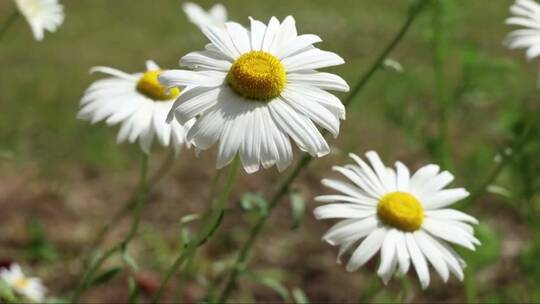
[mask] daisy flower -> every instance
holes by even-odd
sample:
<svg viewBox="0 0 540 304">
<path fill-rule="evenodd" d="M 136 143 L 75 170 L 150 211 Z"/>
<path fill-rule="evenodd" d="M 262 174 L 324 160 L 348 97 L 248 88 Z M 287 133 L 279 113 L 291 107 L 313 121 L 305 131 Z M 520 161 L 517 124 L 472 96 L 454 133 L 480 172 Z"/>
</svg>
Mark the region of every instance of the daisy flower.
<svg viewBox="0 0 540 304">
<path fill-rule="evenodd" d="M 168 90 L 158 82 L 157 77 L 161 71 L 158 65 L 152 61 L 146 61 L 146 72 L 130 74 L 108 67 L 93 67 L 90 72 L 100 72 L 111 76 L 111 77 L 94 82 L 86 91 L 81 101 L 81 109 L 78 114 L 78 119 L 89 120 L 92 124 L 104 120 L 109 125 L 122 124 L 116 142 L 120 143 L 127 140 L 132 143 L 138 139 L 141 149 L 148 154 L 155 136 L 163 147 L 171 145 L 178 152 L 186 143 L 185 138 L 186 130 L 194 121 L 187 121 L 183 126 L 175 121 L 169 124 L 166 120 L 167 115 L 174 101 L 180 95 L 180 90 L 176 88 Z"/>
<path fill-rule="evenodd" d="M 35 302 L 42 302 L 45 297 L 46 289 L 39 278 L 34 278 L 26 277 L 18 264 L 14 264 L 8 269 L 0 269 L 0 276 L 14 291 L 20 295 L 25 297 Z"/>
<path fill-rule="evenodd" d="M 267 25 L 252 18 L 250 30 L 237 23 L 227 22 L 224 29 L 212 26 L 203 27 L 202 31 L 210 41 L 205 50 L 189 53 L 180 60 L 180 64 L 193 69 L 192 71 L 180 70 L 165 71 L 158 78 L 166 87 L 186 86 L 186 90 L 175 103 L 169 115 L 169 119 L 175 118 L 182 123 L 200 117 L 186 136 L 199 150 L 205 150 L 219 142 L 217 169 L 228 165 L 238 152 L 246 173 L 258 172 L 260 165 L 265 168 L 277 165 L 279 172 L 288 167 L 292 161 L 293 155 L 289 137 L 293 139 L 300 149 L 318 157 L 329 154 L 329 146 L 315 125 L 319 125 L 335 136 L 339 133 L 340 119 L 345 119 L 345 108 L 339 99 L 324 90 L 348 91 L 348 84 L 340 76 L 316 71 L 316 69 L 343 64 L 343 59 L 336 54 L 315 48 L 313 44 L 322 40 L 316 35 L 298 35 L 293 17 L 289 16 L 281 23 L 273 16 Z"/>
<path fill-rule="evenodd" d="M 337 263 L 340 263 L 341 256 L 353 247 L 352 254 L 346 267 L 347 271 L 355 271 L 371 259 L 380 250 L 381 259 L 377 273 L 386 284 L 396 271 L 401 274 L 407 273 L 412 262 L 421 284 L 424 289 L 430 284 L 429 262 L 445 283 L 449 278 L 450 272 L 462 281 L 465 263 L 455 251 L 450 247 L 450 243 L 472 250 L 481 243 L 474 237 L 472 224 L 478 224 L 476 219 L 464 213 L 446 207 L 468 196 L 468 192 L 462 188 L 443 189 L 455 178 L 447 171 L 440 172 L 439 166 L 431 164 L 423 167 L 411 175 L 407 167 L 400 162 L 396 162 L 395 169 L 385 167 L 377 153 L 369 151 L 366 155 L 370 165 L 356 155 L 350 154 L 356 164 L 332 168 L 343 175 L 351 182 L 328 179 L 322 179 L 323 185 L 336 190 L 339 194 L 317 196 L 316 201 L 330 203 L 314 209 L 316 219 L 342 219 L 323 236 L 323 240 L 334 246 L 340 246 Z"/>
<path fill-rule="evenodd" d="M 190 22 L 196 25 L 201 28 L 205 26 L 215 26 L 224 28 L 227 20 L 227 12 L 225 8 L 222 4 L 216 4 L 208 10 L 208 12 L 201 8 L 198 4 L 190 2 L 185 2 L 182 7 Z"/>
<path fill-rule="evenodd" d="M 62 24 L 64 17 L 63 6 L 56 0 L 15 0 L 15 3 L 19 11 L 25 18 L 29 24 L 36 40 L 41 41 L 44 36 L 44 31 L 47 30 L 54 33 L 58 27 Z"/>
<path fill-rule="evenodd" d="M 527 58 L 530 60 L 540 55 L 540 5 L 536 2 L 532 0 L 516 0 L 510 9 L 512 16 L 506 20 L 506 24 L 520 26 L 525 28 L 513 31 L 507 36 L 504 42 L 508 47 L 513 49 L 518 48 L 523 48 L 527 49 L 526 54 Z"/>
</svg>

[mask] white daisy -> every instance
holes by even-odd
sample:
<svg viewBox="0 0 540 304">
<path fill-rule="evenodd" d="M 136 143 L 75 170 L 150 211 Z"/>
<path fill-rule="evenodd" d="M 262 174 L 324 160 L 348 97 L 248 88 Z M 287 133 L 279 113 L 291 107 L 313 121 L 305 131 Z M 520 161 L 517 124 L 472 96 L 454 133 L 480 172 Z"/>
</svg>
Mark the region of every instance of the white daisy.
<svg viewBox="0 0 540 304">
<path fill-rule="evenodd" d="M 199 116 L 199 118 L 186 137 L 199 149 L 206 150 L 219 141 L 217 168 L 221 168 L 230 163 L 238 152 L 244 167 L 248 173 L 256 172 L 261 165 L 266 168 L 276 165 L 280 172 L 290 165 L 293 155 L 289 137 L 293 139 L 300 149 L 318 157 L 329 154 L 329 146 L 317 128 L 315 123 L 328 130 L 335 136 L 339 134 L 340 119 L 345 119 L 345 108 L 338 98 L 323 90 L 349 91 L 347 83 L 337 75 L 319 72 L 315 69 L 344 64 L 343 59 L 336 54 L 315 48 L 312 44 L 322 41 L 317 35 L 297 35 L 294 17 L 288 16 L 281 24 L 274 16 L 267 25 L 252 18 L 250 31 L 238 23 L 228 22 L 224 28 L 209 26 L 201 29 L 211 42 L 204 51 L 192 52 L 183 57 L 179 63 L 195 71 L 176 70 L 163 72 L 158 78 L 166 87 L 186 86 L 186 90 L 175 103 L 168 118 L 174 117 L 182 123 Z"/>
<path fill-rule="evenodd" d="M 34 278 L 26 277 L 18 264 L 14 264 L 8 269 L 0 269 L 0 276 L 16 293 L 29 299 L 35 302 L 41 302 L 45 299 L 46 289 L 39 278 Z"/>
<path fill-rule="evenodd" d="M 194 121 L 186 121 L 183 126 L 177 122 L 167 123 L 166 117 L 174 101 L 180 93 L 178 87 L 168 90 L 158 82 L 157 77 L 161 71 L 158 65 L 152 61 L 146 61 L 147 72 L 130 74 L 108 67 L 93 67 L 90 72 L 100 72 L 112 76 L 112 77 L 94 82 L 86 91 L 81 101 L 81 109 L 78 114 L 78 118 L 90 121 L 94 123 L 105 120 L 108 125 L 122 124 L 117 137 L 118 144 L 127 140 L 132 143 L 139 139 L 140 148 L 145 152 L 149 154 L 154 135 L 162 146 L 172 145 L 175 151 L 179 151 L 186 143 L 185 138 L 186 130 Z"/>
<path fill-rule="evenodd" d="M 29 24 L 36 40 L 41 41 L 44 35 L 44 31 L 47 30 L 51 32 L 55 32 L 57 28 L 61 25 L 64 19 L 64 15 L 63 6 L 56 0 L 15 0 L 15 3 L 19 11 L 25 18 Z"/>
<path fill-rule="evenodd" d="M 367 262 L 380 250 L 381 260 L 377 273 L 386 285 L 396 270 L 402 274 L 408 273 L 411 260 L 423 289 L 428 287 L 430 280 L 428 261 L 444 281 L 448 280 L 450 272 L 462 281 L 465 263 L 448 243 L 453 243 L 472 250 L 481 243 L 474 237 L 472 224 L 478 224 L 476 219 L 464 213 L 446 207 L 468 196 L 468 192 L 462 188 L 443 189 L 455 178 L 447 171 L 440 172 L 439 166 L 431 164 L 423 167 L 411 175 L 407 167 L 399 162 L 395 162 L 396 169 L 385 167 L 376 152 L 367 152 L 366 156 L 371 166 L 354 154 L 349 155 L 355 160 L 356 164 L 332 168 L 347 177 L 350 182 L 328 179 L 323 179 L 322 184 L 337 191 L 341 194 L 317 196 L 316 201 L 330 203 L 314 209 L 315 218 L 320 219 L 338 218 L 342 220 L 336 224 L 323 236 L 323 240 L 330 244 L 339 246 L 338 263 L 345 252 L 356 246 L 346 267 L 347 271 L 355 271 Z"/>
<path fill-rule="evenodd" d="M 190 22 L 191 22 L 199 27 L 210 26 L 225 27 L 225 22 L 227 22 L 227 12 L 225 8 L 222 4 L 216 4 L 207 11 L 203 10 L 198 4 L 190 2 L 185 2 L 182 7 Z"/>
<path fill-rule="evenodd" d="M 540 55 L 540 5 L 536 2 L 532 0 L 516 0 L 510 9 L 512 16 L 506 20 L 506 24 L 521 26 L 525 28 L 512 31 L 506 38 L 504 42 L 509 48 L 527 48 L 526 55 L 529 60 L 534 58 Z"/>
</svg>

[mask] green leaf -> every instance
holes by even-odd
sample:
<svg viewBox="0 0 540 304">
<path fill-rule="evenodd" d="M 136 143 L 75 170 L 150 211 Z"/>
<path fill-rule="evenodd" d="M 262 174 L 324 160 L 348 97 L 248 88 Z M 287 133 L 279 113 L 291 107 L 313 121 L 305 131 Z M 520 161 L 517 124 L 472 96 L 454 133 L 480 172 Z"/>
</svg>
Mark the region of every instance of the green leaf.
<svg viewBox="0 0 540 304">
<path fill-rule="evenodd" d="M 271 289 L 281 296 L 284 302 L 290 302 L 290 299 L 288 290 L 283 284 L 273 277 L 261 275 L 253 272 L 246 271 L 243 274 L 254 282 L 258 283 Z"/>
<path fill-rule="evenodd" d="M 296 304 L 309 304 L 309 300 L 305 293 L 299 288 L 294 288 L 292 291 L 292 295 L 293 299 Z"/>
<path fill-rule="evenodd" d="M 116 267 L 105 271 L 90 281 L 89 286 L 95 286 L 105 284 L 121 272 L 122 268 L 118 267 Z"/>
<path fill-rule="evenodd" d="M 480 224 L 475 227 L 476 237 L 481 241 L 482 245 L 478 247 L 474 253 L 468 250 L 459 250 L 463 252 L 464 258 L 468 263 L 472 269 L 478 270 L 484 267 L 489 265 L 494 262 L 498 259 L 500 255 L 500 251 L 501 243 L 500 234 L 490 225 L 485 222 L 481 222 Z"/>
<path fill-rule="evenodd" d="M 11 303 L 16 301 L 16 297 L 13 291 L 10 287 L 5 281 L 0 278 L 0 300 L 2 300 L 6 302 L 7 303 Z M 1 301 L 0 301 L 1 304 L 3 302 Z"/>
<path fill-rule="evenodd" d="M 39 261 L 52 262 L 58 259 L 58 254 L 56 250 L 50 241 L 46 237 L 45 233 L 41 224 L 36 218 L 31 218 L 27 223 L 27 230 L 30 236 L 30 241 L 29 245 L 25 249 L 25 250 L 30 259 Z"/>
<path fill-rule="evenodd" d="M 296 191 L 292 191 L 290 194 L 290 200 L 292 215 L 292 229 L 297 229 L 300 225 L 304 217 L 305 211 L 305 202 L 303 198 L 300 193 Z"/>
<path fill-rule="evenodd" d="M 246 210 L 247 211 L 256 211 L 260 213 L 258 214 L 265 215 L 268 213 L 268 203 L 267 201 L 262 195 L 254 193 L 246 193 L 241 197 L 240 202 L 242 209 Z"/>
<path fill-rule="evenodd" d="M 131 256 L 127 250 L 123 249 L 122 252 L 122 258 L 124 261 L 132 270 L 137 271 L 139 270 L 139 267 L 137 263 L 133 257 Z"/>
<path fill-rule="evenodd" d="M 139 291 L 139 290 L 138 286 L 133 278 L 134 277 L 130 277 L 128 281 L 128 286 L 129 294 L 128 303 L 133 304 L 138 303 Z"/>
<path fill-rule="evenodd" d="M 180 223 L 182 224 L 186 224 L 199 219 L 201 218 L 201 215 L 197 213 L 192 213 L 194 214 L 189 214 L 184 216 L 180 218 Z"/>
</svg>

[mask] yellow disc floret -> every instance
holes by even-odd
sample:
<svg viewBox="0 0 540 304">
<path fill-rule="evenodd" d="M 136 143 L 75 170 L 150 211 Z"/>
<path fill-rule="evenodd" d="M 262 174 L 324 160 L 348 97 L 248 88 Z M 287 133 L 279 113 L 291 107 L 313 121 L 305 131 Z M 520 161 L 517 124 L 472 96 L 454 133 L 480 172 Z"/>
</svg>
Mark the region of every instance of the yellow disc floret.
<svg viewBox="0 0 540 304">
<path fill-rule="evenodd" d="M 24 277 L 20 277 L 15 280 L 13 285 L 17 288 L 21 289 L 25 289 L 29 284 L 29 280 Z"/>
<path fill-rule="evenodd" d="M 271 54 L 261 51 L 251 51 L 240 56 L 232 65 L 228 73 L 227 78 L 228 83 L 236 93 L 248 99 L 260 101 L 268 101 L 279 96 L 285 87 L 287 79 L 285 69 L 281 61 Z"/>
<path fill-rule="evenodd" d="M 379 202 L 377 208 L 377 214 L 380 220 L 387 225 L 392 226 L 401 230 L 411 232 L 417 230 L 421 227 L 424 217 L 424 211 L 419 201 L 411 194 L 404 192 L 393 192 L 385 195 Z"/>
<path fill-rule="evenodd" d="M 136 88 L 138 92 L 154 100 L 159 101 L 164 101 L 176 98 L 180 94 L 180 90 L 177 88 L 173 88 L 168 90 L 158 81 L 158 77 L 161 72 L 160 70 L 152 70 L 144 73 L 137 83 Z"/>
</svg>

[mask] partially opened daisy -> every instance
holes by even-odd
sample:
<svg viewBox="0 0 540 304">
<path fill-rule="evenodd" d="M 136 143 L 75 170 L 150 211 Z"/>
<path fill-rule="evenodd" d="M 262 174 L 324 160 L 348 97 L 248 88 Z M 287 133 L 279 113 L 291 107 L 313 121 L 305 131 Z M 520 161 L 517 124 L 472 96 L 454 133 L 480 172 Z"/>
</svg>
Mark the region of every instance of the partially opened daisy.
<svg viewBox="0 0 540 304">
<path fill-rule="evenodd" d="M 122 124 L 117 137 L 119 143 L 127 140 L 132 143 L 139 139 L 140 148 L 148 154 L 155 136 L 163 147 L 171 145 L 178 152 L 186 143 L 185 138 L 186 130 L 194 121 L 188 121 L 182 125 L 177 122 L 167 123 L 166 117 L 175 99 L 179 96 L 180 91 L 177 87 L 167 91 L 158 81 L 157 77 L 161 71 L 158 65 L 152 61 L 146 61 L 146 72 L 129 74 L 109 67 L 94 67 L 90 72 L 98 72 L 106 74 L 111 77 L 94 82 L 86 91 L 81 101 L 81 109 L 78 114 L 78 118 L 90 121 L 92 124 L 104 120 L 109 125 Z"/>
<path fill-rule="evenodd" d="M 217 168 L 221 168 L 230 163 L 238 152 L 244 168 L 249 173 L 258 171 L 261 164 L 265 169 L 274 165 L 281 171 L 290 165 L 293 155 L 289 137 L 293 139 L 301 150 L 320 157 L 329 153 L 330 148 L 315 124 L 327 129 L 335 136 L 339 134 L 340 119 L 345 119 L 345 108 L 339 99 L 324 90 L 348 91 L 348 84 L 340 76 L 316 71 L 316 69 L 343 64 L 343 59 L 336 54 L 315 48 L 313 44 L 321 41 L 317 35 L 298 35 L 293 17 L 289 16 L 280 23 L 274 16 L 267 25 L 252 18 L 250 31 L 238 23 L 228 22 L 224 29 L 212 26 L 203 27 L 203 32 L 211 42 L 204 51 L 189 53 L 181 59 L 180 63 L 194 71 L 176 70 L 163 72 L 158 79 L 167 87 L 187 86 L 186 90 L 174 104 L 169 117 L 175 117 L 181 123 L 200 117 L 186 136 L 198 149 L 205 150 L 219 142 Z"/>
<path fill-rule="evenodd" d="M 18 264 L 12 264 L 9 269 L 4 269 L 0 270 L 0 277 L 18 294 L 32 301 L 37 302 L 41 302 L 45 299 L 46 289 L 39 278 L 34 278 L 26 277 Z"/>
<path fill-rule="evenodd" d="M 58 27 L 62 24 L 64 17 L 63 6 L 56 0 L 15 0 L 15 3 L 19 11 L 25 18 L 29 24 L 36 40 L 40 41 L 43 39 L 45 30 L 52 32 L 55 32 Z"/>
<path fill-rule="evenodd" d="M 423 167 L 411 175 L 407 167 L 398 161 L 395 169 L 386 167 L 375 152 L 366 153 L 369 164 L 354 154 L 350 155 L 357 164 L 333 168 L 344 176 L 350 181 L 327 179 L 322 180 L 323 185 L 340 192 L 336 194 L 317 196 L 316 201 L 330 203 L 316 208 L 314 212 L 317 219 L 342 219 L 323 236 L 323 240 L 334 246 L 340 246 L 338 257 L 339 263 L 342 255 L 350 250 L 352 254 L 346 267 L 347 271 L 355 271 L 367 262 L 380 251 L 380 261 L 378 273 L 385 285 L 396 271 L 402 274 L 408 273 L 411 261 L 419 278 L 422 288 L 427 288 L 430 281 L 429 262 L 445 283 L 449 278 L 450 272 L 462 281 L 465 263 L 449 244 L 457 244 L 473 251 L 480 242 L 474 237 L 472 224 L 478 224 L 476 219 L 462 212 L 447 207 L 468 196 L 468 192 L 462 188 L 444 189 L 455 178 L 447 171 L 440 172 L 439 166 L 431 164 Z"/>
<path fill-rule="evenodd" d="M 206 11 L 197 4 L 192 2 L 184 2 L 182 7 L 188 18 L 190 22 L 191 22 L 199 27 L 210 26 L 224 27 L 227 20 L 227 12 L 225 8 L 222 4 L 216 4 Z"/>
<path fill-rule="evenodd" d="M 520 26 L 525 28 L 513 31 L 506 37 L 505 44 L 510 48 L 527 48 L 526 55 L 529 60 L 534 58 L 540 55 L 540 5 L 536 2 L 532 0 L 516 0 L 510 9 L 512 16 L 506 20 L 506 24 Z"/>
</svg>

